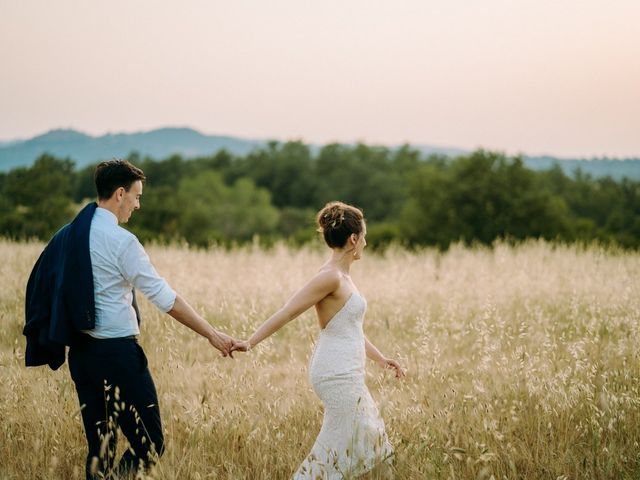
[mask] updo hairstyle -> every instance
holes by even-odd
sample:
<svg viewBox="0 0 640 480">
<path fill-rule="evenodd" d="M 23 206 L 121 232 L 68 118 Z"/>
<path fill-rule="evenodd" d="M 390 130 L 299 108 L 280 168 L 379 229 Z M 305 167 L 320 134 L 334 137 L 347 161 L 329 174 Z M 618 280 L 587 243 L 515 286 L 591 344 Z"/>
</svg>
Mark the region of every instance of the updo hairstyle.
<svg viewBox="0 0 640 480">
<path fill-rule="evenodd" d="M 324 239 L 327 245 L 332 248 L 343 248 L 347 242 L 348 237 L 352 234 L 358 234 L 362 233 L 364 216 L 362 211 L 358 208 L 338 201 L 334 201 L 326 204 L 318 213 L 316 219 L 318 227 L 317 231 L 323 234 Z"/>
</svg>

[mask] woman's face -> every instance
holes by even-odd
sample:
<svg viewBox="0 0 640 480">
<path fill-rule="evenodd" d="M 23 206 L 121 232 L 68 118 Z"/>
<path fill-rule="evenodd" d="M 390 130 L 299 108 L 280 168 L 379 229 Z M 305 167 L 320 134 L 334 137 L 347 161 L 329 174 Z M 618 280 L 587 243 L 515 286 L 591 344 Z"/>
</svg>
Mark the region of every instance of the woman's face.
<svg viewBox="0 0 640 480">
<path fill-rule="evenodd" d="M 355 245 L 354 259 L 357 260 L 361 258 L 363 250 L 367 246 L 366 237 L 367 232 L 366 228 L 366 224 L 363 220 L 363 227 L 361 233 L 357 237 Z"/>
</svg>

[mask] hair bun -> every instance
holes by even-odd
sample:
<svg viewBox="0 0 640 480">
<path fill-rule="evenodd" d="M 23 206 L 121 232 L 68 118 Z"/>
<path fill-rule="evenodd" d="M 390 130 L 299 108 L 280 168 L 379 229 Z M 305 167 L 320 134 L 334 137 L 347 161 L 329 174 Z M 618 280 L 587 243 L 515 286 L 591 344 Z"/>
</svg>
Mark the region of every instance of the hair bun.
<svg viewBox="0 0 640 480">
<path fill-rule="evenodd" d="M 322 234 L 328 246 L 332 248 L 343 247 L 346 243 L 348 236 L 352 234 L 359 234 L 362 232 L 364 219 L 362 211 L 358 208 L 338 201 L 334 201 L 326 204 L 317 214 L 316 221 L 318 227 L 317 231 Z"/>
<path fill-rule="evenodd" d="M 337 228 L 344 222 L 345 213 L 344 209 L 339 206 L 341 205 L 331 205 L 330 207 L 326 208 L 320 217 L 320 226 L 323 230 L 327 230 Z"/>
</svg>

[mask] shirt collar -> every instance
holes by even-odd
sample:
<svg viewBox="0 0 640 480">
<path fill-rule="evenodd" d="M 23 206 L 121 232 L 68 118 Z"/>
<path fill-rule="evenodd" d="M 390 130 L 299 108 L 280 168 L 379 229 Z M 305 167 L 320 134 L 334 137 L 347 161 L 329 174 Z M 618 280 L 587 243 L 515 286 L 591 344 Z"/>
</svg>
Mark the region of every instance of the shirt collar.
<svg viewBox="0 0 640 480">
<path fill-rule="evenodd" d="M 95 217 L 109 223 L 111 223 L 115 225 L 118 225 L 118 221 L 116 215 L 114 214 L 110 211 L 106 209 L 101 207 L 97 207 L 95 213 Z"/>
</svg>

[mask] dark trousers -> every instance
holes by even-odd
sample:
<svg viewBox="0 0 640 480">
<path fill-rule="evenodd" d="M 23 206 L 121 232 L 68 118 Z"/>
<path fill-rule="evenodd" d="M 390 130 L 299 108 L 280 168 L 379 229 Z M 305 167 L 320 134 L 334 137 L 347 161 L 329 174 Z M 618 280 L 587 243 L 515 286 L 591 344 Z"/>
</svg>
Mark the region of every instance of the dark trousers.
<svg viewBox="0 0 640 480">
<path fill-rule="evenodd" d="M 82 410 L 82 418 L 89 449 L 86 467 L 86 479 L 106 478 L 113 474 L 124 476 L 141 468 L 146 468 L 163 452 L 164 444 L 156 390 L 148 368 L 146 356 L 134 337 L 100 340 L 84 335 L 82 339 L 70 349 L 68 358 L 71 376 L 75 384 Z M 116 467 L 115 454 L 118 426 L 130 445 Z"/>
</svg>

